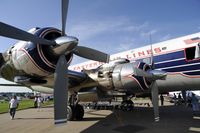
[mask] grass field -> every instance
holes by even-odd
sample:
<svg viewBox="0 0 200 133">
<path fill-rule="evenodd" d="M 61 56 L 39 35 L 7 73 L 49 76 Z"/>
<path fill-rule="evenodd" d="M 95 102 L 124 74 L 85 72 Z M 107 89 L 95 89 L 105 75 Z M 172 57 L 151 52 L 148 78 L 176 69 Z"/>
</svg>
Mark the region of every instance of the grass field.
<svg viewBox="0 0 200 133">
<path fill-rule="evenodd" d="M 19 106 L 17 110 L 20 110 L 34 107 L 34 100 L 30 99 L 25 99 L 27 100 L 22 100 L 19 102 Z M 7 113 L 9 111 L 8 104 L 9 106 L 9 102 L 5 101 L 6 102 L 0 102 L 0 114 L 3 113 Z M 41 104 L 42 107 L 45 106 L 53 104 L 53 101 L 47 101 L 49 102 L 45 102 Z"/>
</svg>

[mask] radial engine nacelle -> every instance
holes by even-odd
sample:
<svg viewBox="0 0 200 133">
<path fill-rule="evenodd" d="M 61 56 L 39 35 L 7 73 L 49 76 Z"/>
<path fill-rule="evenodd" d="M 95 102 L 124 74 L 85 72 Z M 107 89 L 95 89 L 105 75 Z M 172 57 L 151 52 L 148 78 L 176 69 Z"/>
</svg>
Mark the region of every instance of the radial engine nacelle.
<svg viewBox="0 0 200 133">
<path fill-rule="evenodd" d="M 21 41 L 19 41 L 13 46 L 5 53 L 3 55 L 4 61 L 5 63 L 1 65 L 1 76 L 8 80 L 13 80 L 16 75 L 28 75 L 34 77 L 44 77 L 53 74 L 55 70 L 56 64 L 58 60 L 59 56 L 57 53 L 60 52 L 55 48 L 60 48 L 61 44 L 59 46 L 58 44 L 52 45 L 42 45 L 31 42 Z M 28 31 L 38 37 L 40 37 L 49 40 L 55 40 L 61 36 L 61 32 L 57 29 L 53 28 L 34 28 Z M 64 55 L 68 63 L 70 63 L 72 59 L 72 53 L 68 53 Z"/>
<path fill-rule="evenodd" d="M 99 85 L 100 86 L 106 90 L 104 91 L 115 90 L 119 91 L 123 92 L 123 91 L 135 93 L 138 92 L 149 90 L 151 84 L 154 79 L 152 79 L 156 76 L 150 71 L 152 71 L 149 65 L 143 62 L 130 62 L 126 59 L 121 59 L 110 62 L 109 64 L 105 64 L 96 69 L 92 70 L 87 70 L 85 71 L 91 79 L 95 80 Z"/>
</svg>

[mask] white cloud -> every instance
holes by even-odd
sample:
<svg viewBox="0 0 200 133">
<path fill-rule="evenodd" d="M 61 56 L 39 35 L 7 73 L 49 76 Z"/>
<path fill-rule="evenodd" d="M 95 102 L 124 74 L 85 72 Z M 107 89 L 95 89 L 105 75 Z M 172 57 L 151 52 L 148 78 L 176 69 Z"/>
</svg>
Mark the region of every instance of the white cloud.
<svg viewBox="0 0 200 133">
<path fill-rule="evenodd" d="M 119 46 L 116 47 L 116 50 L 119 51 L 123 51 L 127 50 L 131 48 L 133 43 L 129 42 L 131 43 L 120 43 Z"/>
<path fill-rule="evenodd" d="M 149 24 L 148 22 L 145 22 L 141 24 L 135 24 L 129 19 L 125 17 L 120 17 L 116 18 L 111 18 L 103 20 L 82 21 L 80 21 L 76 22 L 78 23 L 72 23 L 74 24 L 70 26 L 69 33 L 72 35 L 76 36 L 81 40 L 86 40 L 96 36 L 100 34 L 112 33 L 117 34 L 115 33 L 128 32 L 133 32 L 137 33 L 147 28 Z"/>
<path fill-rule="evenodd" d="M 115 52 L 120 52 L 131 49 L 133 48 L 135 43 L 136 43 L 136 41 L 135 37 L 131 36 L 125 36 L 122 38 L 121 39 L 117 44 L 117 46 L 116 44 L 113 50 L 117 51 Z"/>
<path fill-rule="evenodd" d="M 71 30 L 70 32 L 69 30 L 69 33 L 75 35 L 80 36 L 78 37 L 82 40 L 85 40 L 95 36 L 96 35 L 97 35 L 104 32 L 112 31 L 116 28 L 120 27 L 122 24 L 122 22 L 120 21 L 115 22 L 117 21 L 103 20 L 101 21 L 89 21 L 81 22 L 77 24 L 72 25 Z"/>
<path fill-rule="evenodd" d="M 149 23 L 147 22 L 145 22 L 141 24 L 136 24 L 129 22 L 126 23 L 125 22 L 119 30 L 121 31 L 130 32 L 137 32 L 143 30 L 149 26 Z"/>
<path fill-rule="evenodd" d="M 153 29 L 149 31 L 144 32 L 146 31 L 143 31 L 139 34 L 143 37 L 146 37 L 151 35 L 151 36 L 157 33 L 158 31 L 155 29 Z"/>
<path fill-rule="evenodd" d="M 148 37 L 147 39 L 147 35 L 149 36 L 150 32 L 153 35 L 157 33 L 157 29 L 151 30 L 150 29 L 150 25 L 148 21 L 141 23 L 137 23 L 130 19 L 131 18 L 123 17 L 108 17 L 110 18 L 95 20 L 87 20 L 83 19 L 78 21 L 77 20 L 72 23 L 70 23 L 68 30 L 70 30 L 66 33 L 70 33 L 69 35 L 77 36 L 76 37 L 80 39 L 79 45 L 82 45 L 90 47 L 110 54 L 119 52 L 138 47 L 148 43 L 149 41 Z M 79 62 L 80 60 L 78 59 L 73 62 Z"/>
<path fill-rule="evenodd" d="M 168 40 L 172 37 L 170 36 L 172 35 L 168 34 L 164 36 L 159 40 L 162 41 Z"/>
</svg>

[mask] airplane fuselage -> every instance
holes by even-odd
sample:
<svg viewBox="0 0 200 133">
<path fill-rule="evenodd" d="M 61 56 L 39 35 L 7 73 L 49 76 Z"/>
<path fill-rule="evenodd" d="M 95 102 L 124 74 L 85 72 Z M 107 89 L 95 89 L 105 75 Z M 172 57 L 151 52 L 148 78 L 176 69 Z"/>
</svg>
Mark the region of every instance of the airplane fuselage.
<svg viewBox="0 0 200 133">
<path fill-rule="evenodd" d="M 81 88 L 94 87 L 99 85 L 108 88 L 103 90 L 114 90 L 132 93 L 149 92 L 151 84 L 143 77 L 137 77 L 133 75 L 136 68 L 146 71 L 144 68 L 150 64 L 151 56 L 151 51 L 152 51 L 156 70 L 167 72 L 166 80 L 157 80 L 158 87 L 160 92 L 165 92 L 186 89 L 199 89 L 200 83 L 200 62 L 197 48 L 200 41 L 200 33 L 190 35 L 158 43 L 152 45 L 152 49 L 150 45 L 143 47 L 126 51 L 118 54 L 111 55 L 110 60 L 117 61 L 122 58 L 130 59 L 130 63 L 122 63 L 114 67 L 110 64 L 106 64 L 95 61 L 90 61 L 68 67 L 72 70 L 67 75 L 73 79 L 83 82 L 84 80 L 84 84 L 79 84 L 70 82 L 69 86 L 69 90 L 79 91 Z M 26 42 L 20 41 L 8 50 L 7 62 L 2 66 L 1 76 L 8 80 L 24 84 L 30 86 L 34 90 L 43 92 L 52 93 L 53 91 L 54 80 L 53 76 L 57 59 L 56 55 L 52 55 L 51 48 L 52 46 L 39 45 L 31 42 Z M 61 34 L 59 30 L 52 28 L 45 28 L 39 29 L 40 28 L 29 31 L 37 36 L 49 39 L 54 39 L 60 36 Z M 99 71 L 97 68 L 102 65 L 111 69 L 112 67 L 112 75 L 108 77 L 108 81 L 106 78 L 98 77 Z M 77 72 L 83 70 L 92 70 L 97 71 L 92 74 L 85 72 L 79 73 Z M 72 53 L 65 56 L 69 64 L 72 58 Z M 86 80 L 88 76 L 92 80 Z M 115 76 L 116 72 L 119 73 L 117 77 Z"/>
<path fill-rule="evenodd" d="M 199 56 L 198 45 L 200 41 L 200 33 L 196 33 L 191 35 L 178 38 L 158 43 L 152 45 L 153 56 L 155 64 L 155 69 L 167 72 L 166 80 L 156 80 L 159 87 L 159 92 L 164 92 L 187 89 L 199 89 L 200 83 L 200 60 Z M 128 59 L 132 62 L 144 62 L 150 65 L 151 51 L 151 45 L 140 48 L 130 50 L 117 54 L 111 55 L 111 60 L 116 60 L 122 58 Z M 101 65 L 101 63 L 94 61 L 90 61 L 70 66 L 70 69 L 76 71 L 80 71 L 84 69 L 93 69 Z M 146 87 L 149 88 L 144 82 L 140 82 L 139 79 L 132 79 L 133 81 L 137 80 L 138 86 L 139 87 L 141 92 L 145 90 L 150 91 L 149 89 L 145 89 Z M 127 91 L 133 92 L 138 92 L 139 90 L 135 91 L 135 89 L 130 86 Z M 131 78 L 124 77 L 123 81 L 124 80 L 131 80 Z"/>
</svg>

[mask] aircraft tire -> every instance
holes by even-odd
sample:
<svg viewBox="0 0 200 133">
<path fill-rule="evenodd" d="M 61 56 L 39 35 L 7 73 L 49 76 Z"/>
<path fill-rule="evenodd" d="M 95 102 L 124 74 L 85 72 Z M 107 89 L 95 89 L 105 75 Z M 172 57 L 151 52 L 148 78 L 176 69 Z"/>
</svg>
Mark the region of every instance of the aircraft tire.
<svg viewBox="0 0 200 133">
<path fill-rule="evenodd" d="M 82 105 L 78 104 L 77 104 L 74 109 L 74 118 L 77 120 L 82 120 L 84 115 L 84 110 Z"/>
<path fill-rule="evenodd" d="M 134 103 L 130 100 L 124 100 L 126 101 L 122 101 L 121 106 L 121 110 L 124 111 L 131 111 L 133 108 Z"/>
<path fill-rule="evenodd" d="M 71 121 L 74 119 L 74 110 L 72 106 L 67 106 L 67 118 L 70 122 Z"/>
</svg>

